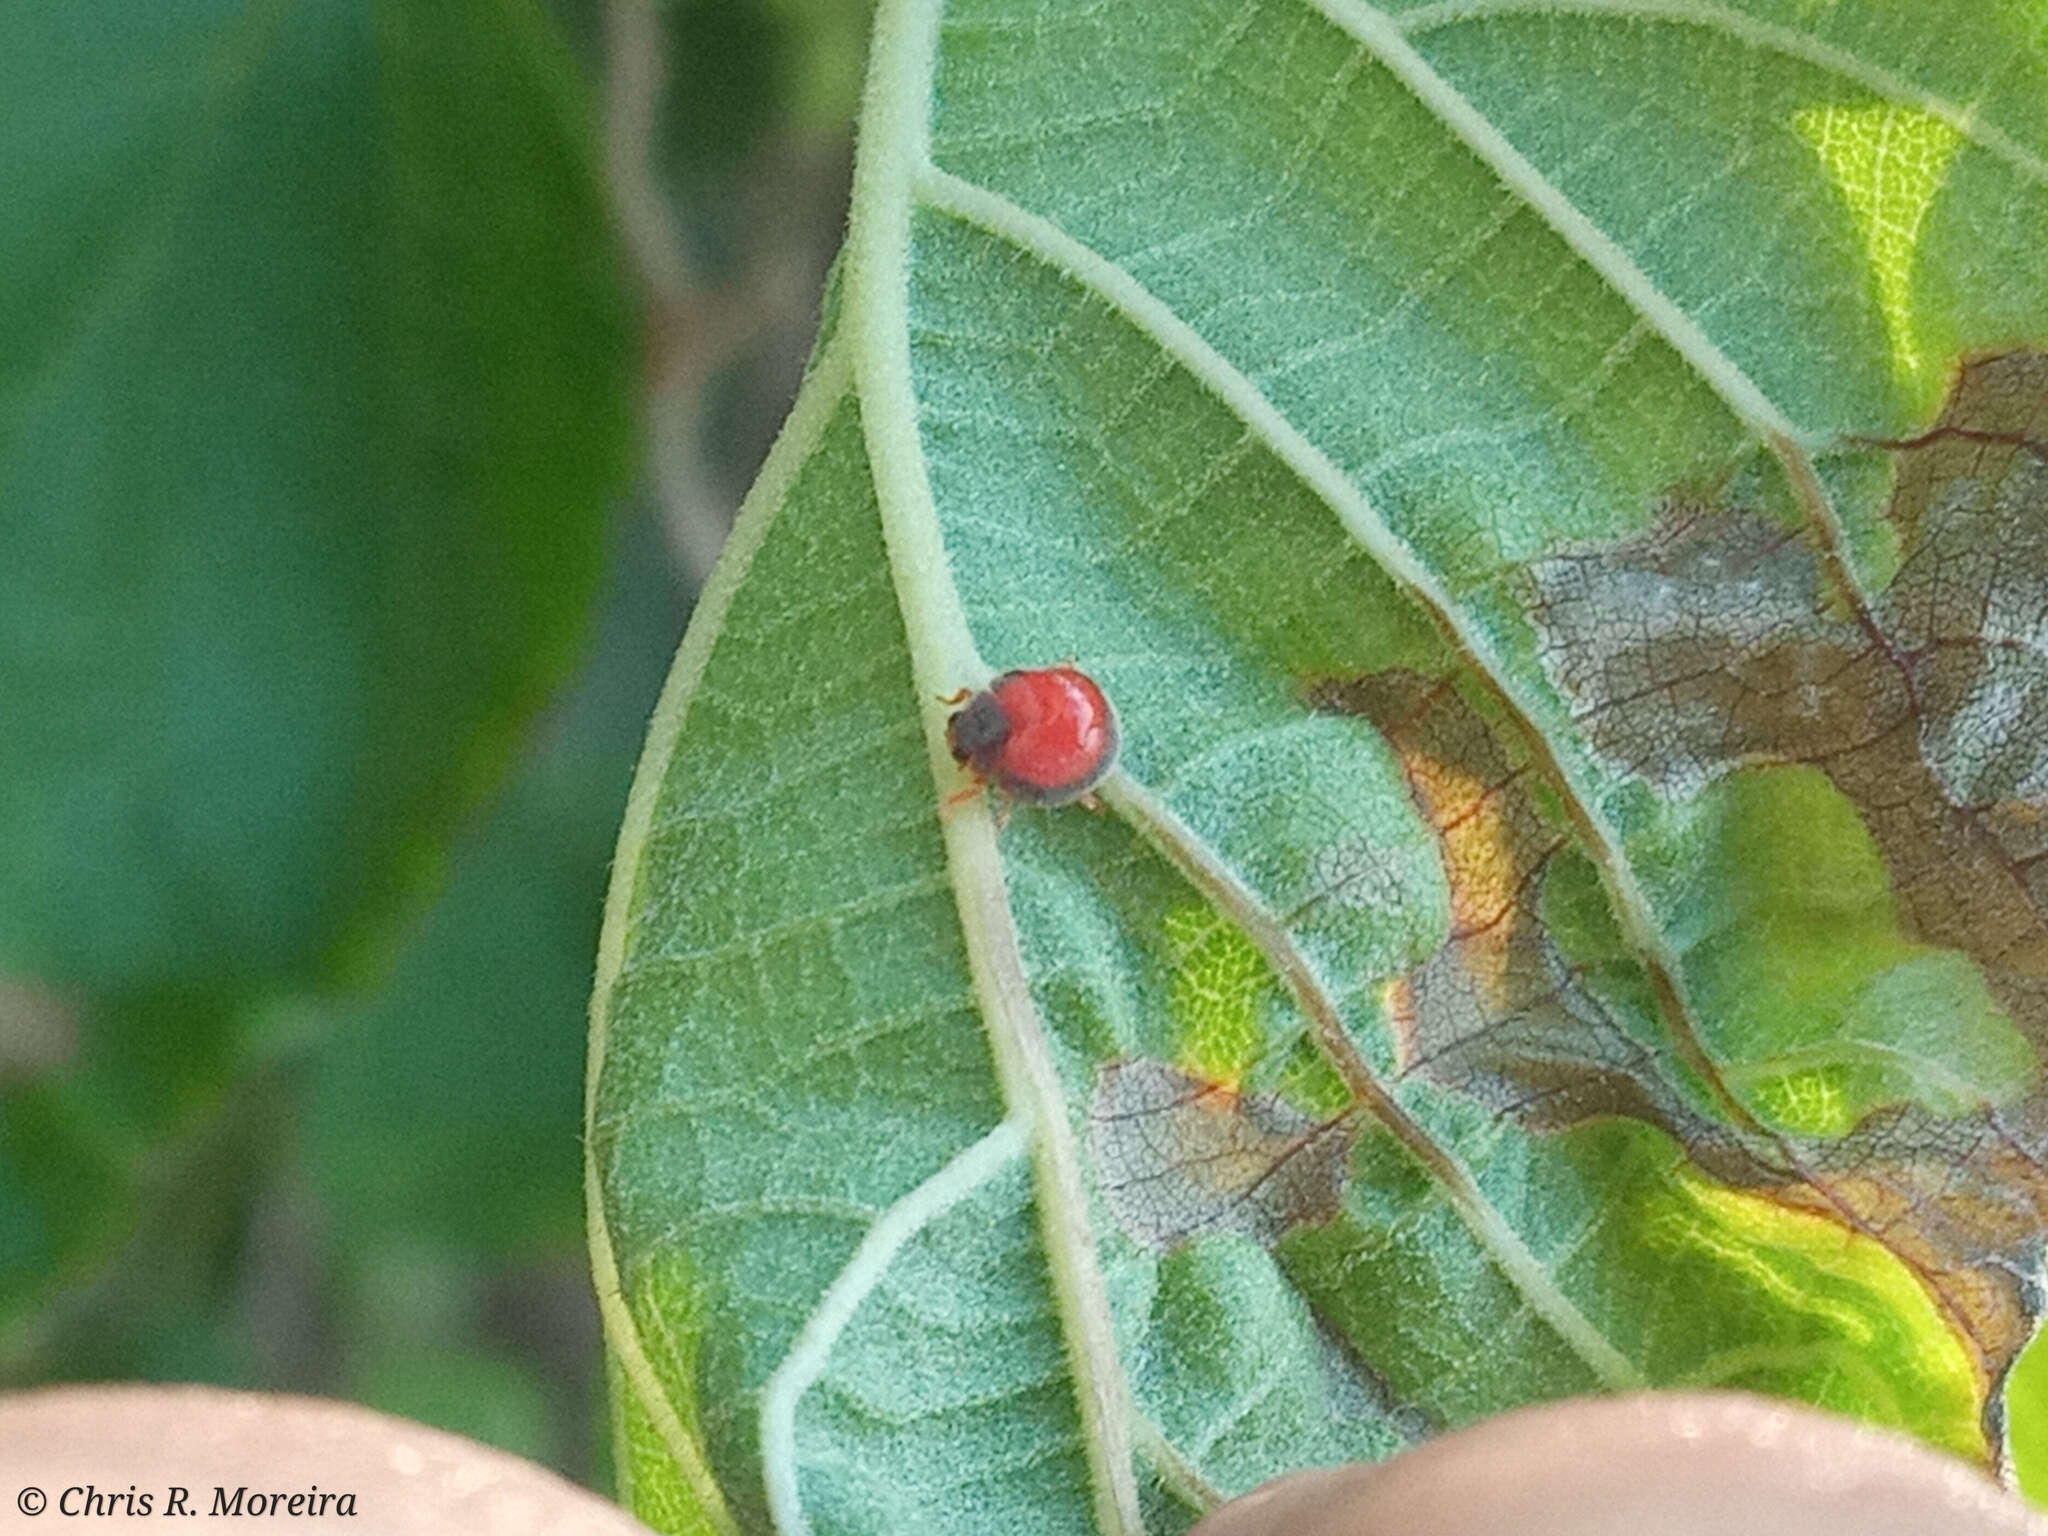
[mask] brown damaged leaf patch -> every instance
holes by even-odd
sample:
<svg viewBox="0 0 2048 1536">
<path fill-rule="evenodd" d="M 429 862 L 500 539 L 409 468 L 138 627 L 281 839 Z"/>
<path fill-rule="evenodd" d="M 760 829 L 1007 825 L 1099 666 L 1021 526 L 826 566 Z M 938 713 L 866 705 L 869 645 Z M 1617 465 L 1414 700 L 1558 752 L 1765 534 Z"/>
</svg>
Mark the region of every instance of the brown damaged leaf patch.
<svg viewBox="0 0 2048 1536">
<path fill-rule="evenodd" d="M 1676 504 L 1650 533 L 1620 546 L 1560 556 L 1532 568 L 1545 664 L 1597 752 L 1671 796 L 1680 798 L 1745 765 L 1800 764 L 1819 769 L 1855 808 L 1885 859 L 1906 937 L 1971 957 L 2001 1006 L 2038 1049 L 2048 1044 L 2048 429 L 2048 354 L 2022 350 L 1966 366 L 1938 423 L 1924 435 L 1900 443 L 1889 517 L 1899 542 L 1898 572 L 1874 598 L 1839 591 L 1808 541 L 1742 511 Z M 1910 1104 L 1879 1111 L 1846 1140 L 1788 1145 L 1808 1183 L 1779 1193 L 1848 1216 L 1914 1267 L 1966 1334 L 1994 1382 L 2032 1332 L 2048 1200 L 2048 1113 L 2038 1092 L 2021 1103 L 1944 1120 Z"/>
<path fill-rule="evenodd" d="M 1327 1222 L 1338 1213 L 1353 1135 L 1352 1112 L 1319 1122 L 1272 1094 L 1238 1092 L 1157 1060 L 1137 1059 L 1108 1064 L 1099 1075 L 1090 1110 L 1091 1151 L 1105 1201 L 1123 1231 L 1145 1246 L 1166 1251 L 1207 1233 L 1237 1232 L 1270 1247 L 1292 1226 Z"/>
<path fill-rule="evenodd" d="M 2048 1045 L 2048 445 L 2048 354 L 2024 351 L 1970 366 L 1935 429 L 1895 448 L 1900 463 L 1889 514 L 1900 541 L 1900 568 L 1887 590 L 1844 614 L 1809 543 L 1746 513 L 1677 505 L 1652 532 L 1621 546 L 1557 557 L 1532 568 L 1545 663 L 1597 751 L 1669 794 L 1686 794 L 1746 763 L 1796 763 L 1819 767 L 1860 812 L 1882 851 L 1914 937 L 1973 956 L 2014 1020 L 2039 1044 Z"/>
<path fill-rule="evenodd" d="M 1608 1007 L 1554 943 L 1539 913 L 1545 875 L 1577 842 L 1536 800 L 1541 778 L 1513 735 L 1483 720 L 1452 682 L 1391 670 L 1359 679 L 1323 682 L 1310 692 L 1315 708 L 1368 718 L 1394 747 L 1419 810 L 1438 838 L 1451 895 L 1451 929 L 1440 951 L 1394 986 L 1391 1011 L 1402 1074 L 1419 1071 L 1537 1129 L 1567 1126 L 1601 1114 L 1624 1114 L 1684 1125 L 1708 1156 L 1734 1155 L 1736 1143 L 1689 1109 L 1677 1088 L 1688 1074 L 1658 1039 Z"/>
<path fill-rule="evenodd" d="M 1641 538 L 1546 559 L 1529 568 L 1542 659 L 1596 753 L 1671 799 L 1686 799 L 1741 768 L 1796 764 L 1819 770 L 1856 809 L 1887 865 L 1905 938 L 1970 957 L 2009 1016 L 2039 1048 L 2048 1043 L 2048 354 L 2025 350 L 1968 366 L 1940 420 L 1925 435 L 1884 446 L 1898 457 L 1889 517 L 1900 541 L 1897 574 L 1883 593 L 1846 600 L 1811 542 L 1741 509 L 1678 502 Z M 1566 878 L 1593 881 L 1567 796 L 1519 731 L 1448 680 L 1394 672 L 1316 684 L 1313 706 L 1371 720 L 1398 754 L 1417 807 L 1436 832 L 1452 893 L 1452 931 L 1441 951 L 1397 985 L 1393 997 L 1402 1072 L 1421 1072 L 1540 1132 L 1614 1114 L 1664 1127 L 1705 1172 L 1877 1238 L 1917 1275 L 1977 1358 L 1992 1422 L 1996 1385 L 2034 1329 L 2048 1208 L 2048 1113 L 2041 1094 L 1942 1117 L 1910 1102 L 1877 1109 L 1845 1137 L 1801 1137 L 1770 1131 L 1730 1106 L 1727 1088 L 1669 1039 L 1642 967 L 1573 963 L 1546 922 L 1545 895 Z"/>
</svg>

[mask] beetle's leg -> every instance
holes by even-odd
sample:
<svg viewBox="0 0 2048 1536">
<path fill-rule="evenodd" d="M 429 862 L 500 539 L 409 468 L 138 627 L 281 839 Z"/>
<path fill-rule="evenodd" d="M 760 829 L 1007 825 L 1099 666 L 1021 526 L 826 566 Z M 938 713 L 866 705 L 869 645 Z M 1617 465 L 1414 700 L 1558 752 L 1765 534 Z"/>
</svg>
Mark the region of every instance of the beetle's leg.
<svg viewBox="0 0 2048 1536">
<path fill-rule="evenodd" d="M 970 688 L 963 688 L 952 694 L 937 696 L 940 703 L 949 706 L 955 706 L 965 703 L 972 695 L 974 690 Z"/>
<path fill-rule="evenodd" d="M 984 784 L 978 780 L 966 787 L 944 797 L 941 802 L 940 813 L 942 821 L 950 820 L 960 807 L 972 802 L 984 793 Z"/>
</svg>

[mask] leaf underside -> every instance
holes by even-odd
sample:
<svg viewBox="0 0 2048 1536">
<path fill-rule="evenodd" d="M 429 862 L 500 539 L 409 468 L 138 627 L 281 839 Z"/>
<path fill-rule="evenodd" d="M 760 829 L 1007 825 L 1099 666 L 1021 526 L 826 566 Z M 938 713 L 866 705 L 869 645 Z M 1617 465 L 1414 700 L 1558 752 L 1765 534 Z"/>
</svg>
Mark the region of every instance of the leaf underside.
<svg viewBox="0 0 2048 1536">
<path fill-rule="evenodd" d="M 1290 1467 L 1366 1457 L 1527 1401 L 1644 1384 L 1739 1387 L 1815 1401 L 1990 1463 L 2047 1431 L 2005 1411 L 2004 1381 L 2037 1324 L 2048 1132 L 2048 332 L 2048 13 L 2039 4 L 1736 6 L 1617 0 L 1068 7 L 900 0 L 878 20 L 850 233 L 811 377 L 678 658 L 623 834 L 594 1011 L 590 1135 L 594 1239 L 636 1507 L 666 1529 L 1164 1531 Z M 1074 656 L 1116 701 L 1125 743 L 1101 816 L 956 805 L 941 699 L 1002 669 Z"/>
</svg>

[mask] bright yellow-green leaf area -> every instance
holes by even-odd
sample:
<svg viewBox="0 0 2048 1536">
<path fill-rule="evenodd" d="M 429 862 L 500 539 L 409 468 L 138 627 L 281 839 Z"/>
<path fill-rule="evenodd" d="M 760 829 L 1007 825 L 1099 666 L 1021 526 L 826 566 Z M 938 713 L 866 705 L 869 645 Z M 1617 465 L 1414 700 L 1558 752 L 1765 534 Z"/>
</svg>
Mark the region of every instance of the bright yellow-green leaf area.
<svg viewBox="0 0 2048 1536">
<path fill-rule="evenodd" d="M 1259 1014 L 1261 999 L 1270 995 L 1276 983 L 1268 962 L 1244 934 L 1205 904 L 1194 904 L 1168 912 L 1163 926 L 1176 966 L 1171 986 L 1171 1008 L 1179 1033 L 1179 1066 L 1205 1080 L 1236 1087 L 1257 1063 L 1265 1045 Z"/>
<path fill-rule="evenodd" d="M 1747 1084 L 1748 1096 L 1769 1122 L 1816 1136 L 1839 1137 L 1850 1134 L 1860 1119 L 1850 1094 L 1847 1069 L 1837 1063 L 1818 1066 L 1766 1076 Z"/>
<path fill-rule="evenodd" d="M 1899 1260 L 1875 1241 L 1824 1217 L 1787 1209 L 1763 1197 L 1716 1186 L 1681 1164 L 1643 1212 L 1642 1236 L 1652 1249 L 1703 1256 L 1790 1316 L 1805 1314 L 1816 1322 L 1809 1342 L 1796 1345 L 1761 1343 L 1723 1352 L 1700 1364 L 1686 1384 L 1783 1391 L 1794 1385 L 1807 1401 L 1909 1431 L 1960 1455 L 1980 1460 L 1987 1454 L 1977 1411 L 1978 1380 L 1963 1346 L 1926 1292 Z"/>
<path fill-rule="evenodd" d="M 1892 348 L 1894 369 L 1901 383 L 1931 402 L 1944 380 L 1921 351 L 1916 328 L 1912 280 L 1916 253 L 1927 217 L 1964 137 L 1956 127 L 1934 115 L 1894 104 L 1851 107 L 1830 104 L 1797 113 L 1794 126 L 1820 156 L 1836 188 L 1847 203 L 1864 238 Z"/>
<path fill-rule="evenodd" d="M 663 1453 L 662 1438 L 638 1393 L 613 1389 L 612 1401 L 623 1422 L 617 1426 L 614 1442 L 627 1464 L 620 1469 L 619 1481 L 641 1519 L 659 1529 L 680 1536 L 719 1536 L 719 1531 L 671 1457 Z"/>
<path fill-rule="evenodd" d="M 2022 1492 L 2036 1504 L 2048 1506 L 2048 1349 L 2038 1334 L 2022 1353 L 2007 1378 L 2005 1399 L 2012 1470 Z"/>
</svg>

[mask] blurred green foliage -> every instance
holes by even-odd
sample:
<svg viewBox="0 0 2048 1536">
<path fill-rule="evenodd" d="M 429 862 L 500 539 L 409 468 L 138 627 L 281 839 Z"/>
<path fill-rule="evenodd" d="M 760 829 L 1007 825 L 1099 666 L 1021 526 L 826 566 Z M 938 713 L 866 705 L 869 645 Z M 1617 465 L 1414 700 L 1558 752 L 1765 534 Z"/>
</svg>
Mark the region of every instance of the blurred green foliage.
<svg viewBox="0 0 2048 1536">
<path fill-rule="evenodd" d="M 657 515 L 631 500 L 638 449 L 636 285 L 615 242 L 598 171 L 604 16 L 596 0 L 264 3 L 91 1 L 0 16 L 0 272 L 0 921 L 0 1389 L 59 1379 L 147 1377 L 333 1393 L 472 1434 L 592 1479 L 601 1473 L 599 1354 L 583 1265 L 579 1138 L 585 1004 L 606 869 L 635 754 L 687 607 Z M 843 160 L 867 9 L 844 0 L 683 0 L 662 14 L 669 58 L 655 169 L 707 284 L 729 284 L 777 254 L 747 223 L 789 146 Z M 749 357 L 746 338 L 712 378 L 714 486 L 735 501 L 793 388 L 792 361 Z M 829 250 L 841 215 L 832 178 L 802 201 L 797 228 Z"/>
<path fill-rule="evenodd" d="M 634 342 L 566 55 L 519 0 L 439 6 L 150 7 L 150 28 L 125 26 L 131 8 L 28 10 L 0 51 L 14 66 L 6 159 L 31 169 L 0 240 L 17 280 L 0 300 L 0 332 L 27 340 L 9 353 L 0 408 L 0 503 L 7 507 L 0 654 L 0 847 L 0 958 L 12 968 L 93 991 L 302 985 L 345 969 L 435 868 L 449 827 L 501 770 L 518 727 L 572 662 L 599 576 L 608 497 L 620 487 L 630 441 Z M 123 132 L 90 131 L 110 101 Z"/>
</svg>

